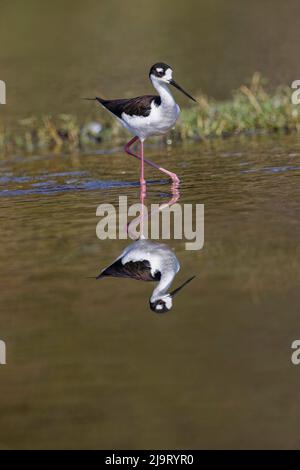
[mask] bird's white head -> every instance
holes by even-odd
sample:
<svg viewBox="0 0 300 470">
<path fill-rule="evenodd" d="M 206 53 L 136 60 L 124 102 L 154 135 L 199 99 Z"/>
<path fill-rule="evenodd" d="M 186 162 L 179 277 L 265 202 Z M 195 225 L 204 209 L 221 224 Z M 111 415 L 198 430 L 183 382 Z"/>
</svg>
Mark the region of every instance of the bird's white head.
<svg viewBox="0 0 300 470">
<path fill-rule="evenodd" d="M 171 67 L 165 63 L 160 62 L 155 64 L 150 68 L 149 76 L 154 86 L 156 85 L 154 84 L 168 84 L 172 85 L 179 90 L 193 101 L 197 101 L 179 85 L 174 81 L 172 77 L 173 75 L 173 71 Z"/>
<path fill-rule="evenodd" d="M 170 66 L 164 63 L 155 63 L 151 68 L 149 74 L 150 79 L 153 80 L 160 82 L 168 83 L 169 84 L 172 79 L 173 70 Z"/>
<path fill-rule="evenodd" d="M 182 284 L 170 293 L 158 295 L 158 294 L 154 296 L 153 294 L 151 298 L 150 299 L 150 306 L 151 310 L 157 313 L 163 313 L 167 312 L 172 308 L 173 304 L 173 299 L 176 294 L 191 281 L 196 277 L 194 276 L 193 276 L 188 279 Z"/>
<path fill-rule="evenodd" d="M 154 300 L 150 299 L 150 306 L 151 310 L 158 314 L 167 312 L 172 308 L 173 304 L 172 297 L 170 294 L 166 294 Z"/>
</svg>

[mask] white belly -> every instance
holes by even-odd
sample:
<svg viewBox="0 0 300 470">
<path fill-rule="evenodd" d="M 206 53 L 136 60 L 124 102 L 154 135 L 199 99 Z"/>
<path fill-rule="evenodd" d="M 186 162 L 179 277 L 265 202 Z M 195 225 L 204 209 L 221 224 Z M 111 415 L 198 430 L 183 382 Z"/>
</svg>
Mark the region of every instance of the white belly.
<svg viewBox="0 0 300 470">
<path fill-rule="evenodd" d="M 180 112 L 180 108 L 175 102 L 170 105 L 162 105 L 156 106 L 153 101 L 149 116 L 144 117 L 140 116 L 131 116 L 124 113 L 122 115 L 122 124 L 133 134 L 143 139 L 145 139 L 152 135 L 161 135 L 167 133 L 175 124 Z"/>
</svg>

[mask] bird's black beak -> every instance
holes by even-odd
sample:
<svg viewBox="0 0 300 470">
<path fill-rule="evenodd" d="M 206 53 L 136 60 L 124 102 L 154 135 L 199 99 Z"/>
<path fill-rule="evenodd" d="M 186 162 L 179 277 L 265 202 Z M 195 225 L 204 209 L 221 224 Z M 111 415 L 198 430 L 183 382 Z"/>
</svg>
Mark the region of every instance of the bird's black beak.
<svg viewBox="0 0 300 470">
<path fill-rule="evenodd" d="M 183 87 L 182 89 L 181 86 L 176 83 L 172 78 L 169 83 L 179 90 L 188 97 L 195 102 L 197 102 L 193 97 L 184 90 L 183 91 Z"/>
<path fill-rule="evenodd" d="M 195 275 L 193 276 L 187 280 L 180 286 L 171 292 L 170 291 L 170 295 L 173 297 L 176 294 L 185 286 L 196 277 Z"/>
</svg>

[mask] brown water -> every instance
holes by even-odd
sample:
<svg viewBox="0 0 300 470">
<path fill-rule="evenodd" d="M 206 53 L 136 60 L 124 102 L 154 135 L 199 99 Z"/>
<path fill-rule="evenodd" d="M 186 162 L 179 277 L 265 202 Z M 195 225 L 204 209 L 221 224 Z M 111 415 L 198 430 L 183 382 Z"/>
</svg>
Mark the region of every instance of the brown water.
<svg viewBox="0 0 300 470">
<path fill-rule="evenodd" d="M 148 302 L 153 285 L 122 279 L 106 279 L 100 282 L 85 278 L 96 274 L 119 254 L 128 241 L 99 241 L 96 236 L 96 207 L 103 202 L 117 203 L 119 194 L 128 195 L 130 203 L 139 202 L 138 164 L 116 148 L 110 153 L 79 155 L 15 156 L 1 163 L 1 263 L 0 336 L 7 344 L 7 366 L 0 366 L 0 448 L 299 448 L 299 406 L 300 368 L 291 364 L 291 342 L 300 337 L 299 316 L 300 303 L 299 284 L 299 210 L 300 140 L 294 137 L 268 138 L 223 141 L 175 148 L 146 147 L 147 156 L 175 171 L 182 177 L 180 202 L 205 203 L 205 245 L 202 251 L 185 251 L 183 241 L 170 241 L 169 245 L 175 249 L 182 266 L 174 286 L 194 273 L 198 276 L 176 299 L 173 311 L 159 317 L 149 310 Z M 155 171 L 147 168 L 148 202 L 164 202 L 170 194 L 170 184 Z"/>
<path fill-rule="evenodd" d="M 0 0 L 0 79 L 7 82 L 7 105 L 0 110 L 7 119 L 39 114 L 74 113 L 81 118 L 90 112 L 90 107 L 82 103 L 82 97 L 96 94 L 108 98 L 117 98 L 148 93 L 153 90 L 148 80 L 148 71 L 153 62 L 164 61 L 173 66 L 176 80 L 193 95 L 200 91 L 218 98 L 227 98 L 231 90 L 239 86 L 257 70 L 267 77 L 273 85 L 288 84 L 299 78 L 300 4 L 298 0 L 253 0 L 249 1 L 233 0 L 189 0 L 184 2 L 177 0 L 100 0 L 54 0 L 42 2 L 38 0 Z M 188 105 L 186 99 L 176 92 L 180 104 Z"/>
</svg>

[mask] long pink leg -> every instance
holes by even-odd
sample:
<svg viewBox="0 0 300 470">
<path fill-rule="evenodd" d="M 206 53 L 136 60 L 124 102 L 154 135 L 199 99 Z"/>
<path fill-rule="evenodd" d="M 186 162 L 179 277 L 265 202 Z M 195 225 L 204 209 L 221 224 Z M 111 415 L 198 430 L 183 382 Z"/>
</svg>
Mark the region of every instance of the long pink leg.
<svg viewBox="0 0 300 470">
<path fill-rule="evenodd" d="M 141 234 L 140 238 L 143 239 L 145 238 L 144 229 L 144 224 L 145 214 L 145 210 L 144 212 L 145 207 L 144 203 L 146 194 L 146 184 L 144 179 L 144 184 L 141 184 L 140 189 L 140 195 L 141 213 Z M 143 146 L 143 143 L 142 144 Z"/>
<path fill-rule="evenodd" d="M 142 158 L 138 155 L 133 153 L 130 149 L 131 145 L 133 145 L 139 138 L 140 137 L 136 136 L 128 142 L 125 146 L 124 149 L 126 153 L 136 158 L 161 171 L 166 174 L 172 179 L 173 183 L 174 183 L 178 184 L 180 181 L 177 175 L 150 161 L 146 159 Z M 142 144 L 142 153 L 143 151 L 143 142 Z"/>
<path fill-rule="evenodd" d="M 141 166 L 140 183 L 143 186 L 147 185 L 146 184 L 146 182 L 144 178 L 144 142 L 145 141 L 141 140 Z"/>
<path fill-rule="evenodd" d="M 138 223 L 136 222 L 140 220 L 140 228 L 141 226 L 140 234 L 140 238 L 143 239 L 145 238 L 144 229 L 144 222 L 146 215 L 150 219 L 155 213 L 160 212 L 176 203 L 180 197 L 180 194 L 177 183 L 172 183 L 171 188 L 172 197 L 169 201 L 163 204 L 159 205 L 159 207 L 153 210 L 149 214 L 148 211 L 145 215 L 145 198 L 146 194 L 145 187 L 141 185 L 140 190 L 140 194 L 141 212 L 139 216 L 132 221 L 127 224 L 127 233 L 132 239 L 130 232 L 130 226 L 132 222 Z"/>
</svg>

